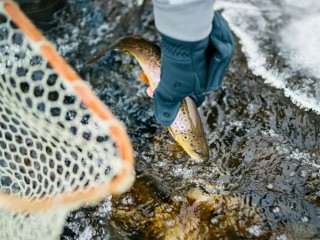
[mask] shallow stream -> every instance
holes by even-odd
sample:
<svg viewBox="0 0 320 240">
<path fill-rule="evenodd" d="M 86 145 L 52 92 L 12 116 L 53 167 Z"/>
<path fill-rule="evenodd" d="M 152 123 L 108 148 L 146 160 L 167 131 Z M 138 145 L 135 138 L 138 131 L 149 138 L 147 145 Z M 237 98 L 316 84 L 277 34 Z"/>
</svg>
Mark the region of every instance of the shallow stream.
<svg viewBox="0 0 320 240">
<path fill-rule="evenodd" d="M 130 55 L 117 52 L 107 53 L 101 59 L 90 65 L 83 64 L 87 58 L 120 36 L 137 34 L 159 43 L 159 36 L 154 26 L 151 1 L 107 0 L 70 0 L 68 6 L 59 16 L 59 24 L 45 35 L 56 44 L 58 50 L 93 88 L 95 92 L 125 125 L 132 141 L 135 153 L 137 175 L 135 184 L 127 193 L 113 197 L 108 197 L 96 207 L 85 207 L 69 214 L 61 239 L 258 239 L 320 239 L 320 79 L 319 32 L 311 31 L 312 26 L 319 26 L 320 3 L 311 0 L 300 4 L 289 1 L 256 1 L 226 0 L 217 2 L 216 7 L 228 21 L 235 35 L 236 45 L 235 53 L 221 89 L 210 95 L 199 109 L 204 125 L 210 147 L 210 159 L 202 163 L 193 162 L 177 143 L 172 139 L 167 130 L 154 122 L 151 101 L 145 92 L 146 88 L 136 77 L 136 72 L 141 70 L 138 64 Z M 305 35 L 310 45 L 304 47 Z"/>
</svg>

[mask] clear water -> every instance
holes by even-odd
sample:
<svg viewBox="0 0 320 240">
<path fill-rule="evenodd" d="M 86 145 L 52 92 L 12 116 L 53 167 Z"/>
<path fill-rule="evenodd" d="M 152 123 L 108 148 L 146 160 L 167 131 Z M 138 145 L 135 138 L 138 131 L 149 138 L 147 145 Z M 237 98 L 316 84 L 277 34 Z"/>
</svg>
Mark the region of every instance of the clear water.
<svg viewBox="0 0 320 240">
<path fill-rule="evenodd" d="M 193 162 L 177 143 L 170 136 L 167 130 L 154 123 L 151 101 L 145 93 L 146 88 L 137 78 L 135 72 L 140 70 L 136 61 L 130 56 L 123 53 L 108 53 L 98 61 L 89 65 L 83 64 L 88 57 L 120 36 L 138 34 L 159 43 L 159 37 L 154 27 L 151 0 L 146 2 L 123 0 L 110 1 L 106 0 L 71 0 L 67 9 L 59 15 L 60 24 L 45 35 L 57 45 L 57 49 L 93 88 L 96 93 L 126 126 L 135 151 L 137 179 L 132 189 L 123 195 L 108 197 L 96 207 L 85 207 L 70 214 L 61 239 L 166 239 L 174 239 L 174 233 L 183 239 L 320 239 L 320 112 L 319 43 L 320 33 L 318 29 L 320 4 L 315 0 L 301 2 L 288 0 L 284 1 L 252 1 L 230 0 L 218 1 L 215 7 L 221 11 L 235 34 L 236 50 L 222 88 L 208 97 L 200 109 L 210 147 L 211 159 L 201 164 Z"/>
</svg>

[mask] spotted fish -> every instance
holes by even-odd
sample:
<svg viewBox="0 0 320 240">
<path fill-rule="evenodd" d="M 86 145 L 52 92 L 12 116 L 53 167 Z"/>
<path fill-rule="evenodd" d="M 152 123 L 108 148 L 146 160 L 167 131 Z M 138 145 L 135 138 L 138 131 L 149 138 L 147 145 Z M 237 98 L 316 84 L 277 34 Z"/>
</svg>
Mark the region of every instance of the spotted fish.
<svg viewBox="0 0 320 240">
<path fill-rule="evenodd" d="M 182 102 L 177 116 L 172 124 L 167 128 L 173 137 L 192 158 L 196 160 L 201 161 L 209 158 L 209 152 L 207 140 L 203 129 L 203 125 L 196 106 L 192 98 L 186 97 Z M 137 35 L 123 37 L 117 40 L 100 52 L 91 57 L 86 63 L 91 63 L 103 55 L 107 51 L 115 49 L 131 53 L 137 60 L 144 72 L 137 72 L 138 77 L 146 84 L 150 86 L 152 91 L 156 89 L 160 81 L 161 51 L 159 46 L 152 42 Z"/>
</svg>

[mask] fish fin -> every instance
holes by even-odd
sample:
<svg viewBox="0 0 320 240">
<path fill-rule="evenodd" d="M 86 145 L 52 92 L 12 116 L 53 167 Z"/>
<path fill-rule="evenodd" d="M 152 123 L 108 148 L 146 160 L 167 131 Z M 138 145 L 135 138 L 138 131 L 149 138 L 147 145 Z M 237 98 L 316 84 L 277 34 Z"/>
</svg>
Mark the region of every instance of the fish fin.
<svg viewBox="0 0 320 240">
<path fill-rule="evenodd" d="M 145 83 L 145 84 L 150 85 L 149 79 L 148 78 L 144 72 L 138 72 L 136 73 L 139 79 Z"/>
</svg>

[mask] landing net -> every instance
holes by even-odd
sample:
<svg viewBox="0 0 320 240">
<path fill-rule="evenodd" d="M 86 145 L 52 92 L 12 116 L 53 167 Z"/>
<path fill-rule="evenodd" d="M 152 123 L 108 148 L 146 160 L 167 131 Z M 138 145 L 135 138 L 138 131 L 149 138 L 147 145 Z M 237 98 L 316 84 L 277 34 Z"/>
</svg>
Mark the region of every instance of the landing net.
<svg viewBox="0 0 320 240">
<path fill-rule="evenodd" d="M 92 92 L 90 88 L 56 52 L 54 48 L 25 16 L 13 2 L 6 0 L 0 0 L 0 192 L 0 239 L 58 239 L 68 212 L 75 209 L 88 202 L 97 202 L 107 194 L 126 192 L 133 182 L 133 154 L 129 139 L 123 126 Z"/>
</svg>

